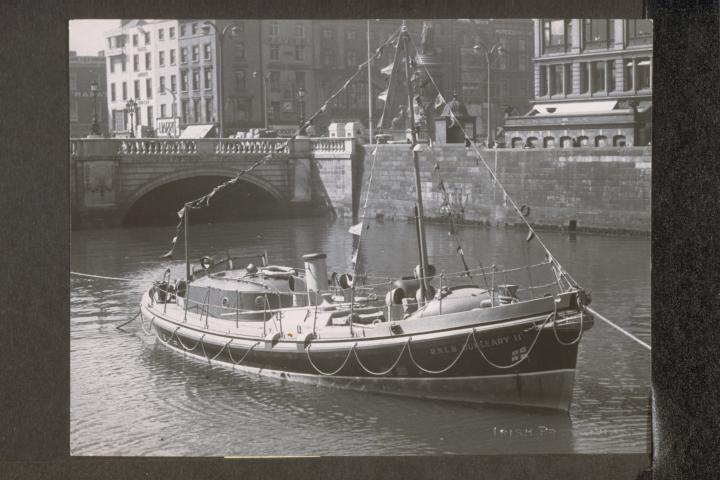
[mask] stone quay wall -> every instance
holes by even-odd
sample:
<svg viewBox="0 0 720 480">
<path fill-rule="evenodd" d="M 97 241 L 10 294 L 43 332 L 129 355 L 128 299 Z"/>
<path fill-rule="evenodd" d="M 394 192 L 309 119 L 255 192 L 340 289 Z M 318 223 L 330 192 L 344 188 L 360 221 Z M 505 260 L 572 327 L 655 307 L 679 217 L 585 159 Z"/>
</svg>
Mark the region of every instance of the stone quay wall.
<svg viewBox="0 0 720 480">
<path fill-rule="evenodd" d="M 529 206 L 528 222 L 539 227 L 558 229 L 568 228 L 573 220 L 578 231 L 596 231 L 622 233 L 649 233 L 651 226 L 651 147 L 624 147 L 615 148 L 531 149 L 524 150 L 508 149 L 479 150 L 482 156 L 518 206 Z M 448 210 L 464 223 L 478 223 L 502 226 L 521 222 L 510 203 L 477 156 L 475 150 L 461 145 L 436 145 L 430 150 L 425 145 L 419 155 L 425 218 L 439 221 L 446 219 Z M 415 193 L 412 153 L 407 145 L 363 145 L 361 196 L 361 205 L 365 198 L 375 147 L 377 151 L 368 207 L 364 217 L 405 220 L 413 216 Z M 439 187 L 441 178 L 447 193 L 447 202 Z"/>
</svg>

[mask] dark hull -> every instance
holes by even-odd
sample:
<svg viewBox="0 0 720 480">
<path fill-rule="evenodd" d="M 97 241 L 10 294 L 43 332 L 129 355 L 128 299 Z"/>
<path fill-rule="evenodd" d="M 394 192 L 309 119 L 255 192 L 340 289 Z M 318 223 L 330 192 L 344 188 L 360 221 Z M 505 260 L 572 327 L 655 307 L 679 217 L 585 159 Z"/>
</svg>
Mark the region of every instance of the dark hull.
<svg viewBox="0 0 720 480">
<path fill-rule="evenodd" d="M 295 340 L 280 340 L 274 344 L 262 340 L 235 338 L 190 328 L 166 318 L 156 318 L 153 325 L 161 342 L 171 348 L 202 361 L 216 363 L 248 372 L 312 384 L 419 397 L 483 403 L 518 405 L 568 410 L 571 399 L 580 330 L 579 322 L 552 329 L 551 322 L 542 328 L 543 318 L 513 322 L 509 325 L 486 326 L 481 329 L 461 329 L 421 335 L 399 335 L 391 339 L 350 339 L 334 341 L 313 341 L 309 347 Z M 529 351 L 529 355 L 523 360 L 520 355 Z M 587 318 L 584 327 L 588 328 L 590 324 Z"/>
</svg>

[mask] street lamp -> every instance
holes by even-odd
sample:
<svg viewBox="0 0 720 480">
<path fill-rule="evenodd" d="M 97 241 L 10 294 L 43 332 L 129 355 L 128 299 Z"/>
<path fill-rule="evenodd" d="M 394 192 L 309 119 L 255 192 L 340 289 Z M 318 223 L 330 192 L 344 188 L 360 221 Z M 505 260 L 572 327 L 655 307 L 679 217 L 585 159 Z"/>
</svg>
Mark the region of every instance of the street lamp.
<svg viewBox="0 0 720 480">
<path fill-rule="evenodd" d="M 264 75 L 257 71 L 253 71 L 253 78 L 262 78 L 263 86 L 263 103 L 264 121 L 264 125 L 266 131 L 268 128 L 268 90 L 270 82 L 270 72 L 268 72 Z"/>
<path fill-rule="evenodd" d="M 493 145 L 493 140 L 491 118 L 491 86 L 490 82 L 491 76 L 491 65 L 493 60 L 504 53 L 504 48 L 502 44 L 498 42 L 488 47 L 488 46 L 480 42 L 472 48 L 477 55 L 484 55 L 487 65 L 487 103 L 488 107 L 487 128 L 487 147 L 489 148 Z"/>
<path fill-rule="evenodd" d="M 305 91 L 303 87 L 300 87 L 297 94 L 299 103 L 299 124 L 301 128 L 300 133 L 301 135 L 304 134 L 304 130 L 303 126 L 305 119 L 305 100 L 304 102 L 305 95 Z"/>
<path fill-rule="evenodd" d="M 93 119 L 91 129 L 91 135 L 101 135 L 100 127 L 98 122 L 97 115 L 97 104 L 98 84 L 95 80 L 90 83 L 90 89 L 93 94 Z"/>
<path fill-rule="evenodd" d="M 228 24 L 221 30 L 213 23 L 209 21 L 205 21 L 203 25 L 205 29 L 213 28 L 216 36 L 218 47 L 218 53 L 217 57 L 218 61 L 218 71 L 217 75 L 218 93 L 218 105 L 219 127 L 218 138 L 222 138 L 224 133 L 223 126 L 223 119 L 224 115 L 223 108 L 224 103 L 222 74 L 223 56 L 223 45 L 226 34 L 230 33 L 231 35 L 240 27 L 235 24 Z"/>
<path fill-rule="evenodd" d="M 129 99 L 126 104 L 126 111 L 130 116 L 130 137 L 134 139 L 134 119 L 135 111 L 137 104 L 134 99 Z"/>
</svg>

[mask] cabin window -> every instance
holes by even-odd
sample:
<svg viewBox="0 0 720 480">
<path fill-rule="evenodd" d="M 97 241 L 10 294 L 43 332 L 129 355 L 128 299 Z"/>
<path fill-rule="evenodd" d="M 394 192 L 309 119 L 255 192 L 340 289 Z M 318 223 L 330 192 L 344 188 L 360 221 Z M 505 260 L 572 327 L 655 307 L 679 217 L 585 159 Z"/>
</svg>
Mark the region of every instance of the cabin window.
<svg viewBox="0 0 720 480">
<path fill-rule="evenodd" d="M 564 136 L 560 138 L 560 144 L 561 148 L 572 148 L 573 146 L 573 139 L 568 136 Z"/>
<path fill-rule="evenodd" d="M 527 144 L 526 142 L 528 148 L 537 148 L 538 146 L 538 139 L 535 137 L 528 137 L 527 142 Z"/>
<path fill-rule="evenodd" d="M 511 141 L 512 148 L 519 149 L 523 147 L 524 145 L 523 139 L 519 137 L 513 137 Z"/>
<path fill-rule="evenodd" d="M 613 145 L 615 146 L 622 147 L 626 146 L 626 137 L 623 135 L 617 135 L 613 137 Z"/>
<path fill-rule="evenodd" d="M 598 147 L 603 147 L 607 146 L 607 137 L 602 135 L 601 136 L 597 136 L 595 139 L 595 145 Z"/>
<path fill-rule="evenodd" d="M 543 143 L 544 148 L 555 148 L 555 138 L 553 137 L 545 137 Z"/>
<path fill-rule="evenodd" d="M 577 144 L 581 147 L 586 147 L 590 145 L 589 140 L 590 139 L 586 136 L 579 136 L 577 139 Z"/>
</svg>

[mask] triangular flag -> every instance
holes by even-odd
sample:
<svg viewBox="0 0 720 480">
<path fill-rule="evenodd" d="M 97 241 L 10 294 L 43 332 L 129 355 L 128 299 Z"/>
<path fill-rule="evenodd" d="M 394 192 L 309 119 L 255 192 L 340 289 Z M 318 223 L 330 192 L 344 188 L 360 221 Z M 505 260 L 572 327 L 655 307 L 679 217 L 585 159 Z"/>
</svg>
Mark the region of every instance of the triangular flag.
<svg viewBox="0 0 720 480">
<path fill-rule="evenodd" d="M 358 224 L 351 226 L 348 232 L 354 235 L 360 236 L 362 232 L 363 224 L 363 222 L 358 223 Z"/>
<path fill-rule="evenodd" d="M 530 231 L 527 236 L 526 241 L 529 242 L 534 238 L 534 231 Z"/>
<path fill-rule="evenodd" d="M 183 218 L 185 213 L 185 207 L 182 208 L 182 209 L 177 212 L 177 214 L 179 218 Z"/>
<path fill-rule="evenodd" d="M 392 74 L 393 66 L 395 65 L 391 64 L 385 67 L 380 70 L 381 73 L 386 75 L 390 75 Z"/>
<path fill-rule="evenodd" d="M 443 105 L 445 103 L 443 98 L 441 94 L 439 92 L 435 100 L 434 107 L 436 109 Z"/>
<path fill-rule="evenodd" d="M 387 100 L 388 94 L 388 90 L 386 90 L 379 95 L 378 94 L 378 99 L 382 100 L 384 102 L 388 101 Z"/>
</svg>

